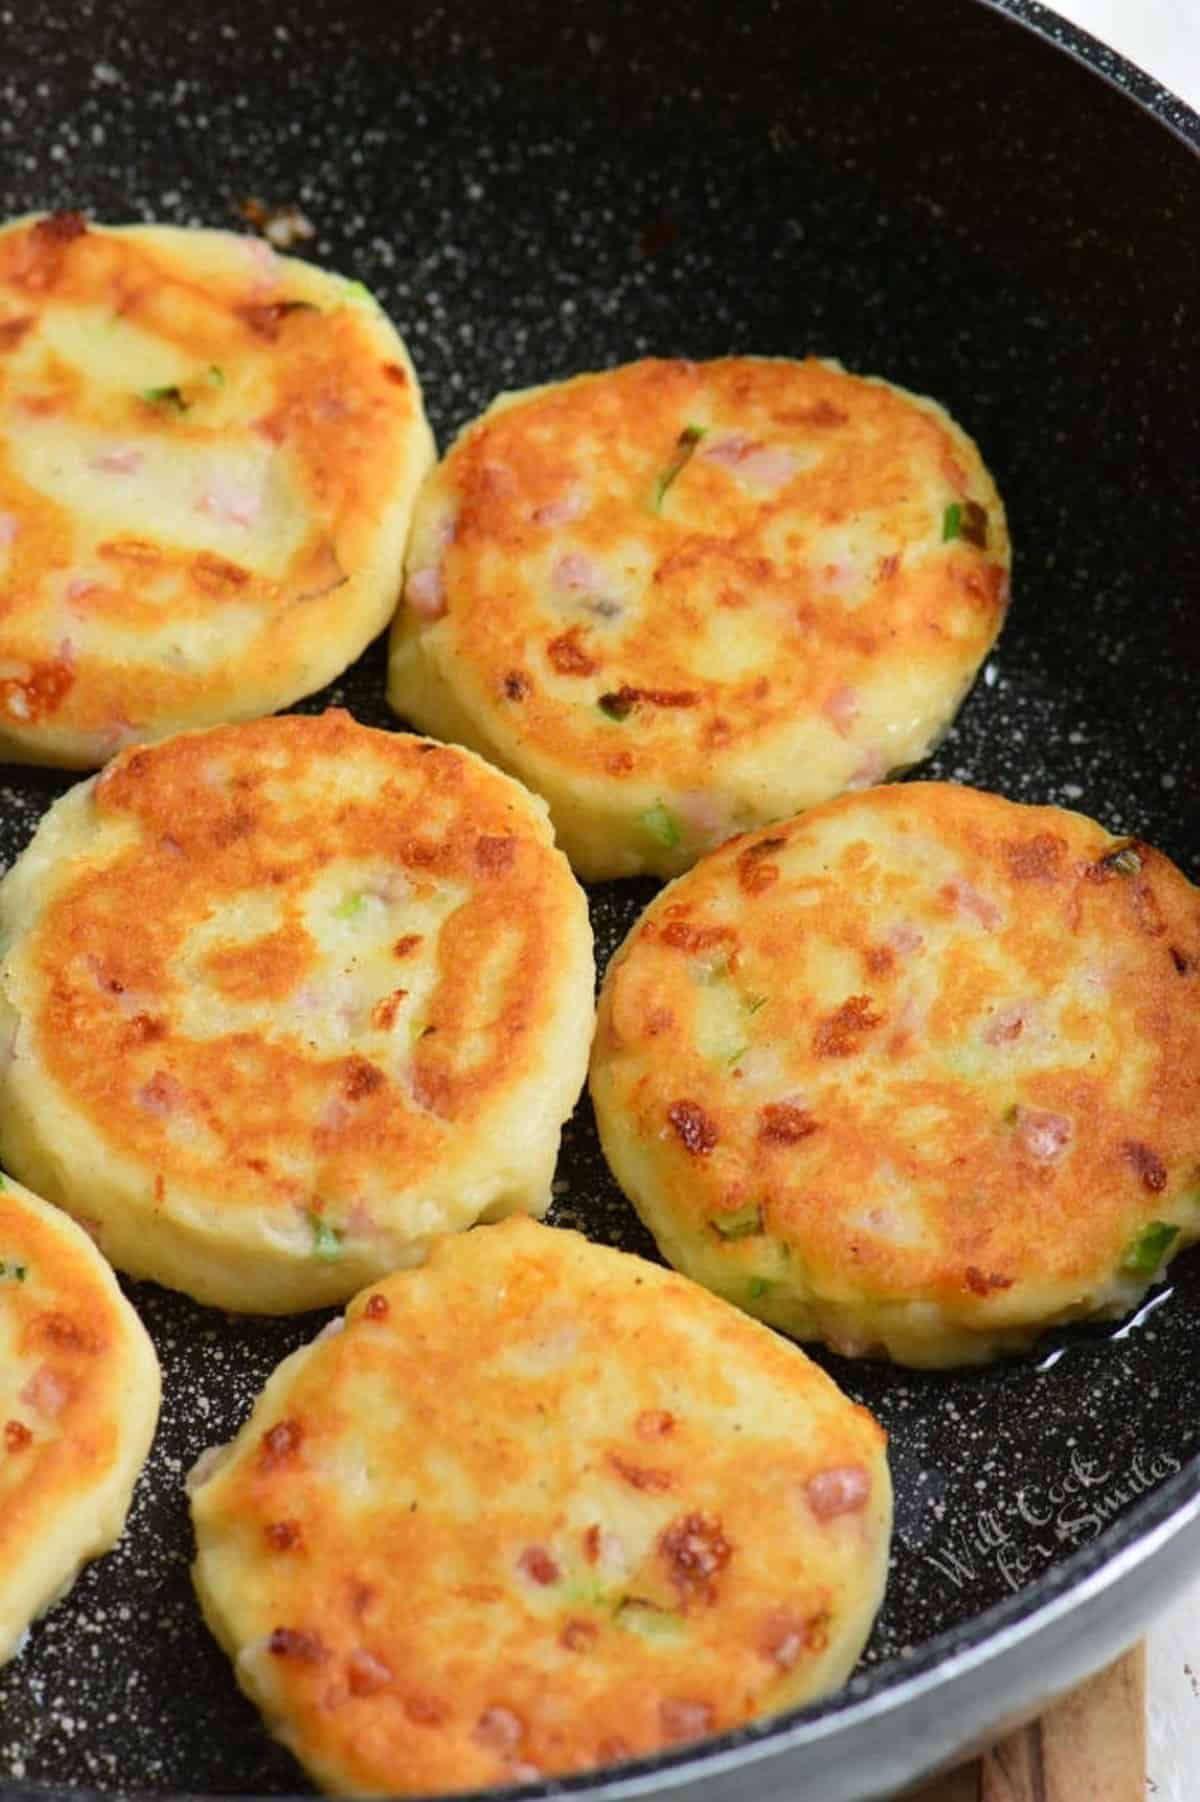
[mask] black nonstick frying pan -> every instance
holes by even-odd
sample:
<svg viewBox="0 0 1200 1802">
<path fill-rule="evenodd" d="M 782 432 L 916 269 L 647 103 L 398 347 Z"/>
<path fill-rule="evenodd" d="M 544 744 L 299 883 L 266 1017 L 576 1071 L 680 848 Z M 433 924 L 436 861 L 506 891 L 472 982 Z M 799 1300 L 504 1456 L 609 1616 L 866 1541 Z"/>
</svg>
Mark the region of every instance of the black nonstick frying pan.
<svg viewBox="0 0 1200 1802">
<path fill-rule="evenodd" d="M 79 205 L 105 220 L 239 225 L 244 200 L 298 204 L 318 230 L 303 252 L 372 286 L 408 338 L 440 442 L 500 390 L 648 354 L 820 353 L 939 397 L 978 439 L 1006 497 L 1016 550 L 1011 620 L 952 733 L 924 773 L 1083 809 L 1120 834 L 1136 832 L 1200 875 L 1196 790 L 1200 745 L 1199 119 L 1168 95 L 1030 0 L 757 0 L 705 8 L 679 0 L 457 0 L 337 0 L 85 0 L 59 11 L 17 2 L 0 16 L 0 213 Z M 899 1511 L 886 1604 L 859 1673 L 834 1701 L 716 1742 L 550 1788 L 626 1797 L 666 1788 L 689 1796 L 863 1802 L 890 1792 L 1034 1709 L 1126 1645 L 1200 1559 L 1200 1252 L 1185 1255 L 1131 1323 L 1053 1334 L 1031 1355 L 969 1374 L 909 1373 L 819 1355 L 841 1384 L 878 1413 L 889 1430 Z M 272 1366 L 322 1323 L 228 1318 L 149 1285 L 129 1285 L 165 1365 L 165 1418 L 121 1548 L 88 1571 L 0 1678 L 0 1792 L 302 1793 L 304 1775 L 267 1737 L 200 1622 L 187 1577 L 190 1544 L 182 1476 L 202 1448 L 234 1431 Z M 651 1249 L 601 1163 L 586 1103 L 566 1130 L 554 1218 L 631 1249 Z M 66 777 L 0 770 L 0 849 L 12 858 Z M 311 707 L 337 700 L 370 723 L 387 724 L 380 646 Z M 653 887 L 626 883 L 593 893 L 599 951 L 606 957 Z"/>
</svg>

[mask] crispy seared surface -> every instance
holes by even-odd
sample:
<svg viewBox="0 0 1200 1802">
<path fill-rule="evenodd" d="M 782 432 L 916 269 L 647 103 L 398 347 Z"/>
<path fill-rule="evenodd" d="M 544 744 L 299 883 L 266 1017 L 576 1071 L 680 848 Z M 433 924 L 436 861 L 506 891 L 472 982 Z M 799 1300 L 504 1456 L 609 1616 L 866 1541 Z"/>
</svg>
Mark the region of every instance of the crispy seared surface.
<svg viewBox="0 0 1200 1802">
<path fill-rule="evenodd" d="M 934 402 L 826 362 L 738 357 L 706 364 L 648 361 L 501 399 L 460 437 L 420 494 L 407 561 L 406 598 L 392 632 L 390 701 L 415 724 L 477 748 L 548 797 L 561 843 L 582 875 L 676 874 L 723 839 L 920 760 L 943 732 L 999 629 L 1007 599 L 1009 551 L 1003 506 L 972 442 Z"/>
<path fill-rule="evenodd" d="M 431 1234 L 491 1215 L 546 1206 L 560 1128 L 583 1081 L 592 1015 L 591 941 L 585 899 L 552 839 L 541 804 L 467 752 L 358 725 L 343 713 L 214 729 L 128 752 L 56 805 L 0 889 L 0 916 L 9 946 L 0 976 L 11 1053 L 0 1098 L 0 1145 L 12 1166 L 98 1228 L 100 1244 L 118 1265 L 224 1306 L 275 1312 L 345 1298 L 370 1278 L 418 1255 Z"/>
<path fill-rule="evenodd" d="M 883 1590 L 891 1501 L 882 1429 L 797 1350 L 677 1275 L 568 1233 L 516 1219 L 437 1242 L 426 1265 L 373 1285 L 348 1308 L 345 1330 L 294 1355 L 278 1369 L 232 1448 L 198 1469 L 193 1508 L 199 1554 L 193 1573 L 206 1617 L 266 1720 L 326 1789 L 342 1793 L 433 1793 L 580 1770 L 725 1729 L 836 1686 L 857 1659 Z"/>
<path fill-rule="evenodd" d="M 385 624 L 395 605 L 412 500 L 434 452 L 412 365 L 395 331 L 362 286 L 275 253 L 264 242 L 223 232 L 153 227 L 99 228 L 64 214 L 14 223 L 0 233 L 0 572 L 6 600 L 0 624 L 0 753 L 21 760 L 94 768 L 121 746 L 184 727 L 265 714 L 332 680 Z"/>
<path fill-rule="evenodd" d="M 0 1180 L 0 1664 L 17 1652 L 26 1626 L 69 1587 L 82 1563 L 110 1548 L 121 1532 L 133 1487 L 150 1445 L 159 1408 L 159 1370 L 153 1348 L 135 1313 L 123 1297 L 109 1267 L 82 1230 L 65 1215 L 7 1178 Z"/>
<path fill-rule="evenodd" d="M 653 901 L 610 966 L 602 997 L 590 1082 L 609 1163 L 673 1264 L 785 1330 L 852 1353 L 881 1352 L 922 1365 L 974 1361 L 1027 1342 L 1049 1322 L 1126 1310 L 1172 1252 L 1200 1235 L 1200 907 L 1195 890 L 1164 856 L 1069 812 L 1014 804 L 967 788 L 934 783 L 883 787 L 730 843 Z"/>
</svg>

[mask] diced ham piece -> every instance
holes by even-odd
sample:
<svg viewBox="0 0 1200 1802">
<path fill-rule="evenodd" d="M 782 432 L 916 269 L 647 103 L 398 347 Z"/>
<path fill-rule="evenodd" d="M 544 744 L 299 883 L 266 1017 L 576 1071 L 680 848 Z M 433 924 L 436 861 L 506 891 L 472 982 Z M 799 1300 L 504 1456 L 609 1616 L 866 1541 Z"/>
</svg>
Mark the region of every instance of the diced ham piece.
<svg viewBox="0 0 1200 1802">
<path fill-rule="evenodd" d="M 10 546 L 16 537 L 19 530 L 20 522 L 16 516 L 3 511 L 0 515 L 0 548 Z"/>
<path fill-rule="evenodd" d="M 555 562 L 551 573 L 553 582 L 559 587 L 589 590 L 598 590 L 603 587 L 603 576 L 594 561 L 582 552 L 570 551 L 559 556 Z"/>
<path fill-rule="evenodd" d="M 350 1110 L 342 1099 L 335 1096 L 326 1099 L 318 1112 L 318 1123 L 325 1129 L 336 1132 L 344 1128 L 349 1118 Z"/>
<path fill-rule="evenodd" d="M 716 792 L 702 789 L 685 791 L 678 799 L 676 811 L 681 821 L 689 828 L 690 834 L 698 838 L 722 838 L 730 832 L 730 824 L 725 802 Z"/>
<path fill-rule="evenodd" d="M 1036 1162 L 1048 1165 L 1057 1162 L 1064 1154 L 1072 1136 L 1072 1122 L 1066 1117 L 1047 1110 L 1018 1107 L 1015 1116 L 1015 1129 L 1018 1142 L 1026 1153 Z"/>
<path fill-rule="evenodd" d="M 69 1397 L 70 1391 L 66 1382 L 48 1365 L 42 1365 L 35 1373 L 20 1393 L 19 1400 L 45 1418 L 53 1418 L 59 1414 Z"/>
<path fill-rule="evenodd" d="M 535 509 L 531 515 L 533 523 L 544 526 L 558 526 L 572 523 L 580 517 L 586 508 L 586 500 L 581 490 L 573 488 L 561 496 Z"/>
<path fill-rule="evenodd" d="M 129 475 L 138 473 L 144 461 L 144 452 L 136 446 L 113 446 L 109 450 L 99 453 L 90 460 L 90 467 L 107 473 Z"/>
<path fill-rule="evenodd" d="M 767 489 L 779 488 L 796 473 L 799 465 L 794 455 L 784 447 L 766 445 L 741 435 L 733 435 L 707 447 L 699 454 L 705 459 L 727 469 L 752 486 Z"/>
<path fill-rule="evenodd" d="M 520 1745 L 524 1729 L 520 1718 L 511 1710 L 501 1706 L 493 1706 L 484 1710 L 478 1718 L 472 1736 L 478 1743 L 503 1756 L 512 1754 Z"/>
<path fill-rule="evenodd" d="M 102 584 L 93 578 L 82 576 L 75 576 L 69 581 L 65 590 L 65 597 L 68 602 L 75 602 L 89 594 L 96 592 L 101 588 Z"/>
<path fill-rule="evenodd" d="M 807 1622 L 792 1609 L 780 1608 L 773 1611 L 766 1620 L 760 1644 L 762 1655 L 784 1671 L 794 1667 L 805 1648 Z"/>
<path fill-rule="evenodd" d="M 709 1703 L 675 1698 L 664 1698 L 659 1705 L 659 1717 L 661 1729 L 665 1737 L 670 1740 L 685 1740 L 700 1737 L 710 1729 L 713 1719 L 713 1708 Z"/>
<path fill-rule="evenodd" d="M 560 1566 L 543 1545 L 530 1545 L 523 1549 L 517 1561 L 518 1566 L 524 1576 L 537 1585 L 544 1587 L 554 1585 L 561 1576 Z"/>
<path fill-rule="evenodd" d="M 847 1513 L 858 1512 L 865 1506 L 870 1490 L 869 1473 L 860 1465 L 845 1465 L 828 1469 L 811 1478 L 805 1486 L 805 1492 L 810 1508 L 819 1520 L 825 1521 Z"/>
<path fill-rule="evenodd" d="M 1026 1000 L 1009 1003 L 999 1009 L 985 1029 L 983 1035 L 985 1042 L 993 1046 L 1012 1043 L 1019 1039 L 1032 1018 L 1032 1004 Z"/>
<path fill-rule="evenodd" d="M 278 282 L 280 265 L 273 246 L 264 239 L 241 234 L 230 234 L 244 251 L 256 279 L 254 291 L 256 295 L 274 288 Z"/>
<path fill-rule="evenodd" d="M 1000 909 L 977 888 L 965 879 L 956 879 L 947 885 L 945 892 L 960 916 L 972 918 L 988 930 L 992 930 L 999 924 L 1002 917 Z"/>
<path fill-rule="evenodd" d="M 420 619 L 431 621 L 441 618 L 446 612 L 445 592 L 440 567 L 428 566 L 414 572 L 409 576 L 405 588 L 405 600 L 413 612 Z"/>
<path fill-rule="evenodd" d="M 365 1648 L 357 1647 L 351 1652 L 347 1661 L 347 1672 L 350 1691 L 355 1696 L 366 1696 L 376 1693 L 391 1681 L 393 1673 L 387 1664 Z"/>
<path fill-rule="evenodd" d="M 846 737 L 859 711 L 859 698 L 856 690 L 845 684 L 840 684 L 831 691 L 822 705 L 822 712 L 841 736 Z"/>
<path fill-rule="evenodd" d="M 818 585 L 824 592 L 832 594 L 844 594 L 859 585 L 863 579 L 863 571 L 861 565 L 854 559 L 847 557 L 825 563 L 820 569 L 818 575 Z"/>
<path fill-rule="evenodd" d="M 219 475 L 197 502 L 197 510 L 205 513 L 219 522 L 249 527 L 257 522 L 262 512 L 263 500 L 261 489 L 254 488 L 227 475 Z"/>
<path fill-rule="evenodd" d="M 502 497 L 512 494 L 516 487 L 516 479 L 512 471 L 505 465 L 493 462 L 482 464 L 479 473 L 479 480 L 482 487 L 493 496 Z"/>
<path fill-rule="evenodd" d="M 616 1535 L 594 1524 L 583 1533 L 583 1553 L 587 1564 L 598 1567 L 604 1575 L 615 1578 L 624 1577 L 629 1567 L 628 1558 L 624 1542 Z"/>
<path fill-rule="evenodd" d="M 167 1120 L 185 1105 L 186 1095 L 182 1085 L 169 1073 L 159 1070 L 136 1093 L 134 1098 L 138 1106 L 157 1118 Z"/>
<path fill-rule="evenodd" d="M 901 955 L 909 955 L 922 947 L 924 943 L 923 935 L 909 922 L 899 922 L 888 935 L 887 942 L 891 948 Z"/>
<path fill-rule="evenodd" d="M 216 1471 L 227 1459 L 229 1452 L 228 1445 L 219 1445 L 206 1448 L 199 1456 L 188 1472 L 185 1478 L 185 1487 L 188 1494 L 194 1494 Z"/>
<path fill-rule="evenodd" d="M 882 750 L 877 747 L 869 750 L 863 760 L 847 781 L 846 786 L 847 791 L 858 791 L 872 786 L 881 781 L 887 773 L 889 766 L 888 760 Z"/>
</svg>

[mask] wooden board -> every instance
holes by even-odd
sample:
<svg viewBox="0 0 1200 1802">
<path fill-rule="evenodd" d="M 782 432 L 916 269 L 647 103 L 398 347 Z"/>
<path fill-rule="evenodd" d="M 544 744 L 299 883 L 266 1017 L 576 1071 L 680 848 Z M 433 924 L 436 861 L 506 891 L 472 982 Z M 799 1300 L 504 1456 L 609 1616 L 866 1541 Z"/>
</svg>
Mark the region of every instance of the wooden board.
<svg viewBox="0 0 1200 1802">
<path fill-rule="evenodd" d="M 1145 1647 L 1140 1645 L 1076 1690 L 1034 1722 L 1010 1736 L 979 1759 L 927 1785 L 913 1795 L 910 1802 L 1143 1802 L 1146 1794 L 1145 1705 Z"/>
</svg>

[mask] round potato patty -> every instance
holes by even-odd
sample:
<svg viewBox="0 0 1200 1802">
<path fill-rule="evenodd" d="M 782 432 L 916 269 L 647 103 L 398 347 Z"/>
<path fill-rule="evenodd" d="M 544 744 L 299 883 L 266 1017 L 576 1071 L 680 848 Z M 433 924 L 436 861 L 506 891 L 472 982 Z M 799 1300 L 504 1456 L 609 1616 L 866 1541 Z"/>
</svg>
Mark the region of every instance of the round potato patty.
<svg viewBox="0 0 1200 1802">
<path fill-rule="evenodd" d="M 400 590 L 403 552 L 415 492 L 434 455 L 413 366 L 393 327 L 362 285 L 277 254 L 262 241 L 215 230 L 92 226 L 75 212 L 15 221 L 0 232 L 0 576 L 6 601 L 0 624 L 0 756 L 27 762 L 96 768 L 120 747 L 190 727 L 267 714 L 332 681 L 387 624 Z"/>
<path fill-rule="evenodd" d="M 423 1268 L 402 1272 L 356 1297 L 342 1324 L 281 1364 L 233 1445 L 205 1457 L 193 1476 L 194 1578 L 206 1618 L 266 1721 L 326 1790 L 349 1794 L 427 1794 L 529 1780 L 590 1768 L 719 1732 L 835 1688 L 856 1662 L 883 1592 L 892 1499 L 881 1427 L 797 1349 L 676 1274 L 566 1232 L 515 1219 L 439 1241 Z"/>
<path fill-rule="evenodd" d="M 6 1178 L 0 1180 L 0 1665 L 20 1651 L 27 1625 L 67 1590 L 84 1562 L 111 1548 L 122 1531 L 134 1486 L 150 1447 L 159 1411 L 160 1371 L 151 1342 L 107 1264 L 83 1230 L 61 1211 Z"/>
<path fill-rule="evenodd" d="M 120 1267 L 226 1308 L 275 1313 L 343 1301 L 368 1280 L 420 1255 L 432 1235 L 517 1210 L 545 1211 L 561 1130 L 584 1080 L 593 1012 L 593 966 L 586 900 L 551 836 L 543 805 L 469 752 L 362 726 L 337 711 L 316 718 L 288 716 L 189 734 L 126 752 L 54 805 L 0 887 L 1 1156 L 17 1173 L 92 1225 L 102 1250 Z"/>
<path fill-rule="evenodd" d="M 590 1084 L 609 1165 L 673 1265 L 796 1337 L 923 1366 L 973 1362 L 1028 1345 L 1050 1323 L 1123 1313 L 1135 1303 L 1171 1253 L 1200 1236 L 1200 910 L 1196 891 L 1163 855 L 1060 808 L 1023 806 L 961 786 L 914 782 L 847 797 L 725 846 L 653 901 L 611 963 L 602 994 Z"/>
<path fill-rule="evenodd" d="M 973 443 L 936 403 L 828 362 L 738 357 L 707 363 L 648 361 L 501 398 L 460 436 L 419 495 L 391 648 L 389 699 L 397 712 L 423 729 L 473 747 L 547 797 L 561 846 L 584 878 L 679 873 L 722 840 L 919 761 L 944 733 L 1000 627 L 1007 601 L 1009 552 L 1003 505 Z"/>
</svg>

